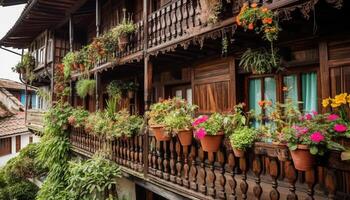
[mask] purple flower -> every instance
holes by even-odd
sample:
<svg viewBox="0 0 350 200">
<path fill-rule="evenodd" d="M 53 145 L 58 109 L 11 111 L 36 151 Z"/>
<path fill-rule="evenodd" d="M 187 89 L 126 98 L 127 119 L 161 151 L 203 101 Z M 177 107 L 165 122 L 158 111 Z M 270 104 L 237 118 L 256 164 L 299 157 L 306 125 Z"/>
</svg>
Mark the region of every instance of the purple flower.
<svg viewBox="0 0 350 200">
<path fill-rule="evenodd" d="M 333 128 L 333 130 L 334 130 L 339 133 L 342 133 L 347 131 L 347 126 L 343 124 L 335 124 Z"/>
<path fill-rule="evenodd" d="M 327 120 L 332 121 L 334 121 L 340 118 L 337 114 L 330 114 L 329 116 L 328 114 Z"/>
<path fill-rule="evenodd" d="M 201 128 L 196 131 L 195 132 L 195 136 L 199 139 L 203 139 L 207 133 L 204 128 Z"/>
<path fill-rule="evenodd" d="M 320 132 L 317 131 L 313 133 L 310 135 L 310 138 L 313 142 L 318 143 L 324 140 L 325 139 L 324 135 Z"/>
</svg>

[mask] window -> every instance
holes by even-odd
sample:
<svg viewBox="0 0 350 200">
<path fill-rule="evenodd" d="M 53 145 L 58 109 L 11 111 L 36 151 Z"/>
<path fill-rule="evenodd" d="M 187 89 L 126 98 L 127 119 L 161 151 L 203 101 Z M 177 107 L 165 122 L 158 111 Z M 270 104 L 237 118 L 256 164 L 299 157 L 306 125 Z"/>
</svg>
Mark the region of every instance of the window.
<svg viewBox="0 0 350 200">
<path fill-rule="evenodd" d="M 33 136 L 29 136 L 29 144 L 32 144 L 33 142 Z"/>
<path fill-rule="evenodd" d="M 16 152 L 19 152 L 21 148 L 21 136 L 19 135 L 20 136 L 16 136 Z"/>
<path fill-rule="evenodd" d="M 10 154 L 11 154 L 12 142 L 12 138 L 10 137 L 11 138 L 6 138 L 0 139 L 0 156 L 4 156 Z"/>
<path fill-rule="evenodd" d="M 296 72 L 283 75 L 268 76 L 248 77 L 248 106 L 249 110 L 254 110 L 256 114 L 261 114 L 268 115 L 270 111 L 269 109 L 263 110 L 259 105 L 259 101 L 265 100 L 269 101 L 273 104 L 277 101 L 282 102 L 288 98 L 296 102 L 299 101 L 304 103 L 299 108 L 306 112 L 317 111 L 318 109 L 318 87 L 317 72 L 312 71 L 310 72 Z M 253 122 L 254 126 L 259 125 L 255 122 Z M 282 88 L 279 91 L 278 88 Z"/>
<path fill-rule="evenodd" d="M 294 101 L 299 101 L 303 102 L 302 106 L 302 110 L 306 112 L 317 111 L 318 109 L 317 77 L 317 73 L 315 72 L 310 72 L 308 73 L 304 73 L 289 75 L 283 77 L 283 86 L 286 87 L 287 91 L 285 91 L 285 93 L 284 100 L 288 98 L 293 100 Z"/>
</svg>

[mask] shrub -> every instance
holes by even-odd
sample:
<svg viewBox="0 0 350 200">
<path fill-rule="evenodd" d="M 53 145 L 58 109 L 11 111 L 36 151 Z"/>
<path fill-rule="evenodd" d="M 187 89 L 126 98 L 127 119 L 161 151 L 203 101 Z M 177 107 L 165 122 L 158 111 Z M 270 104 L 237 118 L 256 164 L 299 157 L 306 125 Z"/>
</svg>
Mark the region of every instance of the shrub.
<svg viewBox="0 0 350 200">
<path fill-rule="evenodd" d="M 8 188 L 8 191 L 9 199 L 24 200 L 34 200 L 39 189 L 36 185 L 30 182 L 26 181 L 21 181 L 23 182 L 16 183 Z"/>
</svg>

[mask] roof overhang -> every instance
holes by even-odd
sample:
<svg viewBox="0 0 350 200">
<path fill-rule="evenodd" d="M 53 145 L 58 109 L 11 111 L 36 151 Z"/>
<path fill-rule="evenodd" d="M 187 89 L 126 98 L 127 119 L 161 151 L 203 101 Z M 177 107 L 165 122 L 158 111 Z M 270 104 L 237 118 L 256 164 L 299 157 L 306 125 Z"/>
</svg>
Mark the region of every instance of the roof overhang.
<svg viewBox="0 0 350 200">
<path fill-rule="evenodd" d="M 51 29 L 62 23 L 68 19 L 70 14 L 75 11 L 84 4 L 88 0 L 29 0 L 19 18 L 15 24 L 0 41 L 0 46 L 19 48 L 27 48 L 36 37 L 41 33 L 47 29 Z"/>
<path fill-rule="evenodd" d="M 27 0 L 0 0 L 0 6 L 5 6 L 3 7 L 17 5 L 26 3 L 29 1 Z"/>
</svg>

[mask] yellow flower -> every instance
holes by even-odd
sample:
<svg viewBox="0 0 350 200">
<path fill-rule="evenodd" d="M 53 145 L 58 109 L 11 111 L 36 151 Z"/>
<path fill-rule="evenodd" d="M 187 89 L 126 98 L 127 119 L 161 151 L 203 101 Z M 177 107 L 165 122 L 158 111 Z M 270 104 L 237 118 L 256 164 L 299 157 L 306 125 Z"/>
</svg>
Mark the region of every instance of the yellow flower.
<svg viewBox="0 0 350 200">
<path fill-rule="evenodd" d="M 331 99 L 330 98 L 326 98 L 322 100 L 322 105 L 325 109 L 330 103 Z"/>
<path fill-rule="evenodd" d="M 347 104 L 347 93 L 342 93 L 340 94 L 335 96 L 334 98 L 334 102 L 337 104 Z"/>
<path fill-rule="evenodd" d="M 331 99 L 331 106 L 332 108 L 336 108 L 340 106 L 341 106 L 341 102 L 340 104 L 337 100 L 336 102 L 336 99 Z"/>
<path fill-rule="evenodd" d="M 350 105 L 350 93 L 347 98 L 347 101 Z"/>
</svg>

